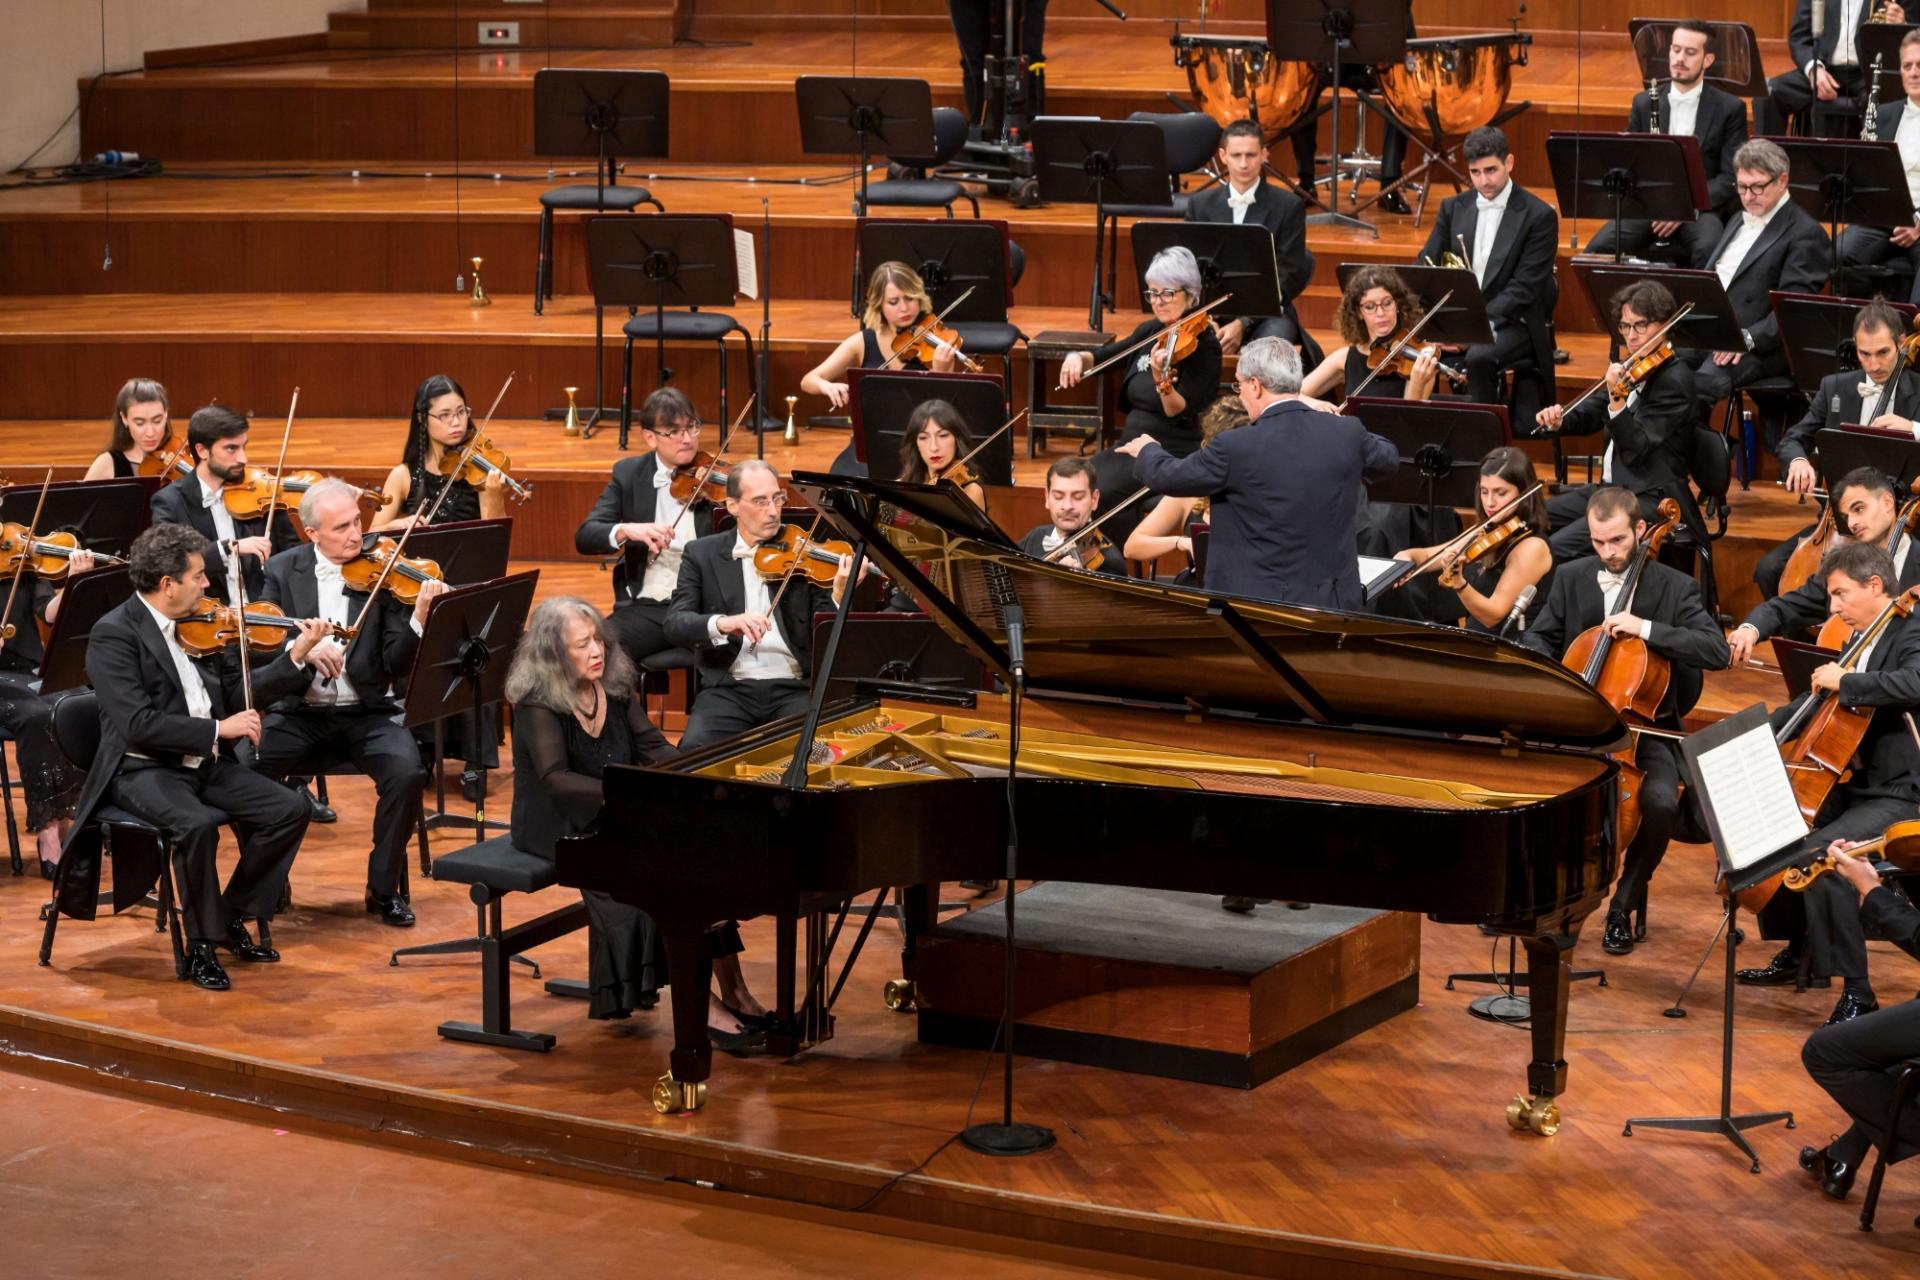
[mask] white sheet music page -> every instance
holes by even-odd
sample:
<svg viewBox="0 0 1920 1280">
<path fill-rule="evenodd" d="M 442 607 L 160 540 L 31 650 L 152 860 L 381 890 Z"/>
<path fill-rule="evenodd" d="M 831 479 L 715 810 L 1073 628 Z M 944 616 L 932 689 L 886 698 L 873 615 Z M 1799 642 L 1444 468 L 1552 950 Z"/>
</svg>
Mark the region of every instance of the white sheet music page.
<svg viewBox="0 0 1920 1280">
<path fill-rule="evenodd" d="M 1699 781 L 1721 833 L 1726 860 L 1734 870 L 1744 869 L 1806 836 L 1808 829 L 1794 796 L 1788 774 L 1769 726 L 1763 721 L 1755 727 L 1697 755 L 1695 763 Z"/>
<path fill-rule="evenodd" d="M 736 228 L 732 231 L 735 246 L 737 271 L 737 289 L 740 294 L 750 299 L 758 300 L 756 242 L 751 232 Z"/>
</svg>

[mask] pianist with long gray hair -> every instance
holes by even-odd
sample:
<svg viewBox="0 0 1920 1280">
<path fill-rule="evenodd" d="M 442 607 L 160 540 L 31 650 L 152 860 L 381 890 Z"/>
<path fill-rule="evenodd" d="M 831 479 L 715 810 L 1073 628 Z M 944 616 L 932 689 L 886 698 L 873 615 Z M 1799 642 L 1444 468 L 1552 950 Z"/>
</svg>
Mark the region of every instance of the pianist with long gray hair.
<svg viewBox="0 0 1920 1280">
<path fill-rule="evenodd" d="M 558 597 L 539 604 L 530 616 L 506 681 L 506 697 L 514 705 L 512 844 L 521 851 L 552 860 L 556 840 L 591 826 L 604 804 L 602 776 L 610 764 L 645 764 L 672 755 L 674 750 L 646 717 L 633 664 L 595 608 L 578 597 Z M 589 913 L 590 1018 L 619 1018 L 656 1004 L 658 989 L 669 981 L 664 940 L 644 912 L 598 892 L 582 890 Z M 737 928 L 729 924 L 717 931 L 713 971 L 717 992 L 710 997 L 709 1032 L 716 1047 L 736 1053 L 757 1048 L 764 1036 L 751 1022 L 766 1015 L 745 984 L 737 957 L 742 948 Z"/>
</svg>

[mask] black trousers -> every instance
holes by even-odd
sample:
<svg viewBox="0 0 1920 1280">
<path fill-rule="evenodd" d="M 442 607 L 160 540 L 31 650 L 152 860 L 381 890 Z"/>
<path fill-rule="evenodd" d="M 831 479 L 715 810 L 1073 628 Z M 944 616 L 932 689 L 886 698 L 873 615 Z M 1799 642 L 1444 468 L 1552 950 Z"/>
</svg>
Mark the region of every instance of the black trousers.
<svg viewBox="0 0 1920 1280">
<path fill-rule="evenodd" d="M 778 679 L 738 681 L 708 686 L 699 690 L 679 744 L 683 752 L 731 737 L 783 717 L 803 713 L 809 705 L 810 691 L 807 681 Z"/>
<path fill-rule="evenodd" d="M 26 829 L 37 832 L 53 822 L 72 817 L 85 779 L 85 771 L 75 768 L 66 758 L 53 737 L 51 702 L 32 689 L 28 674 L 0 670 L 0 725 L 13 735 L 19 775 L 16 779 L 26 798 Z"/>
<path fill-rule="evenodd" d="M 1645 774 L 1639 793 L 1640 827 L 1623 860 L 1623 868 L 1609 911 L 1625 913 L 1634 908 L 1666 853 L 1678 815 L 1680 770 L 1674 742 L 1642 734 L 1636 753 L 1636 762 Z"/>
<path fill-rule="evenodd" d="M 619 603 L 608 616 L 624 651 L 638 665 L 648 657 L 674 647 L 666 638 L 664 625 L 668 601 L 636 600 Z"/>
<path fill-rule="evenodd" d="M 1901 274 L 1910 274 L 1906 283 L 1905 301 L 1920 301 L 1920 242 L 1906 249 L 1893 244 L 1888 228 L 1851 225 L 1840 232 L 1838 254 L 1842 272 L 1851 268 L 1889 266 Z M 1851 296 L 1869 296 L 1878 293 L 1901 301 L 1900 281 L 1896 279 L 1877 280 L 1859 279 L 1849 283 L 1848 291 Z"/>
<path fill-rule="evenodd" d="M 1786 119 L 1817 107 L 1814 136 L 1851 136 L 1858 133 L 1857 116 L 1836 111 L 1830 103 L 1817 103 L 1811 83 L 1803 70 L 1797 68 L 1769 79 L 1767 99 L 1755 99 L 1755 136 L 1780 136 L 1787 132 Z M 1857 103 L 1863 98 L 1866 77 L 1863 68 L 1855 65 L 1847 67 L 1827 67 L 1828 72 L 1837 83 L 1841 97 Z"/>
<path fill-rule="evenodd" d="M 243 918 L 270 920 L 278 905 L 293 860 L 310 819 L 307 800 L 288 788 L 224 756 L 192 770 L 128 759 L 107 789 L 112 802 L 157 826 L 168 838 L 174 851 L 176 881 L 190 941 L 209 943 L 223 938 L 230 921 Z M 209 809 L 225 812 L 238 832 L 239 859 L 223 893 L 219 886 L 216 856 L 220 829 Z"/>
<path fill-rule="evenodd" d="M 1765 598 L 1770 599 L 1780 594 L 1780 584 L 1782 576 L 1801 539 L 1809 535 L 1815 527 L 1809 524 L 1765 553 L 1757 563 L 1752 576 Z"/>
<path fill-rule="evenodd" d="M 375 783 L 377 798 L 365 887 L 372 893 L 389 896 L 400 893 L 406 859 L 427 777 L 412 734 L 382 713 L 357 709 L 315 709 L 270 712 L 264 723 L 257 767 L 270 778 L 323 770 L 333 764 L 350 763 Z"/>
<path fill-rule="evenodd" d="M 1858 906 L 1858 894 L 1835 874 L 1824 875 L 1802 894 L 1781 888 L 1759 914 L 1763 937 L 1797 943 L 1804 937 L 1812 977 L 1838 977 L 1860 983 L 1868 977 L 1866 937 Z M 1873 796 L 1823 810 L 1821 816 L 1835 815 L 1811 832 L 1802 845 L 1801 866 L 1824 851 L 1827 845 L 1837 838 L 1859 841 L 1878 837 L 1892 822 L 1913 816 L 1913 802 L 1891 797 Z"/>
<path fill-rule="evenodd" d="M 1693 365 L 1698 406 L 1703 418 L 1710 422 L 1718 421 L 1712 416 L 1716 406 L 1735 390 L 1765 379 L 1784 376 L 1788 371 L 1784 349 L 1777 348 L 1764 356 L 1749 352 L 1730 365 L 1720 366 L 1713 361 L 1709 352 L 1694 350 L 1679 351 L 1677 357 Z M 1774 448 L 1780 436 L 1780 423 L 1768 421 L 1775 410 L 1770 398 L 1760 406 L 1762 436 L 1769 450 Z"/>
<path fill-rule="evenodd" d="M 1617 223 L 1608 221 L 1591 238 L 1585 252 L 1598 255 L 1612 255 L 1617 247 L 1627 255 L 1639 255 L 1658 243 L 1650 220 L 1624 219 Z M 1678 247 L 1684 255 L 1683 265 L 1688 266 L 1704 257 L 1719 241 L 1725 225 L 1715 213 L 1705 212 L 1698 215 L 1694 221 L 1683 223 L 1668 242 Z"/>
<path fill-rule="evenodd" d="M 984 69 L 986 56 L 1000 52 L 997 48 L 990 48 L 993 10 L 1001 6 L 995 0 L 948 0 L 948 8 L 960 52 L 965 107 L 970 122 L 981 122 L 985 99 Z M 1022 0 L 1015 15 L 1020 25 L 1019 45 L 1028 64 L 1042 62 L 1047 0 Z M 1031 116 L 1045 114 L 1041 76 L 1032 82 L 1033 93 L 1029 105 Z"/>
<path fill-rule="evenodd" d="M 1463 359 L 1468 379 L 1468 398 L 1473 402 L 1485 404 L 1503 403 L 1499 391 L 1499 374 L 1532 353 L 1532 338 L 1525 324 L 1509 323 L 1497 327 L 1492 344 L 1476 343 L 1467 347 Z"/>
<path fill-rule="evenodd" d="M 1815 1031 L 1803 1045 L 1802 1062 L 1811 1077 L 1832 1097 L 1854 1123 L 1836 1145 L 1841 1156 L 1858 1166 L 1869 1144 L 1886 1150 L 1886 1123 L 1896 1086 L 1893 1069 L 1904 1060 L 1920 1055 L 1920 999 L 1915 999 Z M 1897 1132 L 1902 1154 L 1912 1155 L 1920 1144 L 1920 1101 L 1911 1100 L 1898 1119 Z"/>
</svg>

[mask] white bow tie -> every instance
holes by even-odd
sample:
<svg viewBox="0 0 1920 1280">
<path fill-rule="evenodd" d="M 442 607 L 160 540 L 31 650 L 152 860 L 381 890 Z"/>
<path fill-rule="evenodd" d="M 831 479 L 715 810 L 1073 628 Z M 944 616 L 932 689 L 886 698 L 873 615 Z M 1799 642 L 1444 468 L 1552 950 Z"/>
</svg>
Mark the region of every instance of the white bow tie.
<svg viewBox="0 0 1920 1280">
<path fill-rule="evenodd" d="M 1625 576 L 1603 569 L 1598 572 L 1598 581 L 1603 594 L 1611 593 L 1625 584 Z"/>
<path fill-rule="evenodd" d="M 1763 230 L 1766 224 L 1765 216 L 1757 216 L 1750 213 L 1742 212 L 1743 223 L 1747 230 L 1758 232 Z"/>
<path fill-rule="evenodd" d="M 751 560 L 755 553 L 756 547 L 747 544 L 742 540 L 737 539 L 732 554 L 733 560 Z"/>
<path fill-rule="evenodd" d="M 1051 552 L 1058 548 L 1068 537 L 1055 527 L 1049 530 L 1043 539 L 1043 551 Z"/>
<path fill-rule="evenodd" d="M 1248 208 L 1254 203 L 1258 193 L 1257 185 L 1243 194 L 1229 188 L 1228 203 L 1230 208 Z"/>
<path fill-rule="evenodd" d="M 1880 385 L 1868 380 L 1862 380 L 1858 385 L 1859 394 L 1863 401 L 1878 394 L 1881 389 Z"/>
<path fill-rule="evenodd" d="M 220 489 L 202 489 L 202 502 L 204 508 L 212 508 L 220 504 L 223 500 L 224 486 Z"/>
<path fill-rule="evenodd" d="M 1493 200 L 1483 197 L 1478 197 L 1476 206 L 1479 211 L 1504 210 L 1504 204 L 1502 200 Z"/>
<path fill-rule="evenodd" d="M 653 477 L 653 487 L 657 490 L 666 490 L 670 488 L 674 476 L 673 469 L 657 464 Z"/>
</svg>

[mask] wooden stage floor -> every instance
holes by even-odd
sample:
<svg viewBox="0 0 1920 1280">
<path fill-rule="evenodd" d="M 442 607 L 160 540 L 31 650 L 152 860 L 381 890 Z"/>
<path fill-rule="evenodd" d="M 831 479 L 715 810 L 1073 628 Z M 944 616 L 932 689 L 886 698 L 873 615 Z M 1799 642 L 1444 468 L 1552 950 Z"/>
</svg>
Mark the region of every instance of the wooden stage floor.
<svg viewBox="0 0 1920 1280">
<path fill-rule="evenodd" d="M 0 1047 L 21 1070 L 251 1121 L 592 1182 L 631 1186 L 665 1177 L 715 1183 L 708 1202 L 753 1207 L 752 1197 L 845 1210 L 941 1150 L 863 1215 L 824 1212 L 820 1221 L 916 1235 L 927 1224 L 1095 1248 L 1162 1275 L 1167 1261 L 1269 1275 L 1892 1276 L 1920 1265 L 1920 1185 L 1903 1166 L 1889 1176 L 1877 1234 L 1856 1231 L 1857 1206 L 1824 1201 L 1794 1164 L 1800 1143 L 1825 1141 L 1839 1116 L 1799 1067 L 1798 1048 L 1830 1007 L 1832 992 L 1741 991 L 1735 1108 L 1792 1108 L 1801 1126 L 1753 1133 L 1765 1169 L 1755 1177 L 1724 1139 L 1620 1129 L 1626 1116 L 1710 1110 L 1719 1096 L 1718 958 L 1692 994 L 1685 1021 L 1661 1017 L 1717 923 L 1707 849 L 1676 845 L 1659 876 L 1648 944 L 1607 964 L 1610 986 L 1577 985 L 1573 998 L 1564 1129 L 1550 1140 L 1510 1132 L 1502 1109 L 1523 1078 L 1524 1034 L 1468 1017 L 1466 1003 L 1486 988 L 1441 989 L 1445 972 L 1485 967 L 1492 947 L 1470 928 L 1424 928 L 1422 1004 L 1256 1090 L 1244 1093 L 1022 1058 L 1019 1111 L 1058 1132 L 1057 1149 L 1025 1160 L 992 1160 L 942 1143 L 965 1122 L 988 1061 L 978 1053 L 918 1046 L 910 1021 L 881 1007 L 879 986 L 897 972 L 892 928 L 879 927 L 838 1007 L 839 1037 L 792 1061 L 718 1059 L 705 1110 L 661 1117 L 647 1101 L 669 1044 L 663 1013 L 598 1025 L 517 974 L 515 1024 L 560 1038 L 548 1056 L 454 1044 L 434 1035 L 438 1020 L 476 1016 L 477 975 L 468 957 L 386 961 L 389 947 L 468 933 L 472 908 L 456 886 L 416 884 L 417 929 L 386 930 L 358 905 L 371 788 L 345 780 L 334 789 L 341 825 L 314 829 L 295 869 L 295 908 L 276 928 L 282 964 L 234 967 L 234 990 L 215 996 L 174 981 L 150 912 L 61 926 L 52 969 L 35 967 L 41 882 L 0 876 Z M 1883 999 L 1899 999 L 1920 980 L 1920 966 L 1875 943 L 1874 972 Z M 536 953 L 548 976 L 583 977 L 584 941 L 577 933 Z M 764 996 L 770 989 L 770 924 L 747 924 L 747 975 Z M 562 904 L 568 893 L 510 899 L 510 920 Z M 1600 962 L 1596 924 L 1576 953 L 1580 963 Z M 1772 948 L 1754 940 L 1741 958 L 1758 964 Z M 975 1115 L 991 1112 L 998 1094 L 986 1087 Z"/>
</svg>

